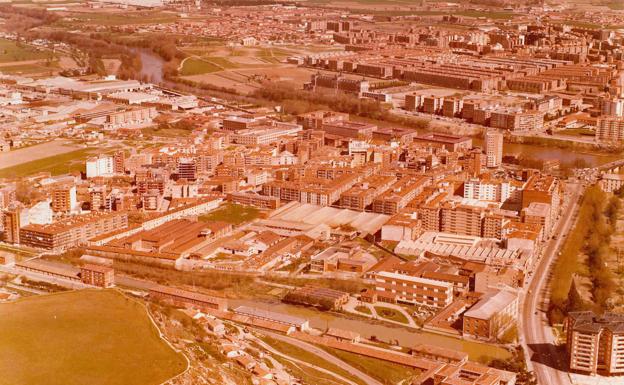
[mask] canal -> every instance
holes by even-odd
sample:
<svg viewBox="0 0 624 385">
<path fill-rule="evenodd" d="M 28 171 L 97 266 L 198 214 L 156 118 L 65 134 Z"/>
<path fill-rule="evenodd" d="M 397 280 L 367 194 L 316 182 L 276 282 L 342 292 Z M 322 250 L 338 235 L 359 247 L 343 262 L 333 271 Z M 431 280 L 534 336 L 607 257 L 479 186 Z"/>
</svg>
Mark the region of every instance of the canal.
<svg viewBox="0 0 624 385">
<path fill-rule="evenodd" d="M 324 330 L 330 327 L 353 331 L 358 333 L 365 338 L 376 337 L 379 341 L 390 342 L 398 341 L 399 345 L 407 347 L 414 347 L 420 344 L 427 344 L 467 352 L 472 361 L 487 362 L 492 359 L 497 358 L 503 359 L 511 357 L 510 353 L 505 349 L 492 345 L 469 341 L 433 333 L 421 331 L 395 325 L 385 324 L 380 321 L 369 321 L 336 313 L 323 312 L 314 308 L 292 305 L 270 300 L 230 299 L 230 308 L 235 308 L 242 305 L 297 316 L 308 320 L 313 328 Z"/>
</svg>

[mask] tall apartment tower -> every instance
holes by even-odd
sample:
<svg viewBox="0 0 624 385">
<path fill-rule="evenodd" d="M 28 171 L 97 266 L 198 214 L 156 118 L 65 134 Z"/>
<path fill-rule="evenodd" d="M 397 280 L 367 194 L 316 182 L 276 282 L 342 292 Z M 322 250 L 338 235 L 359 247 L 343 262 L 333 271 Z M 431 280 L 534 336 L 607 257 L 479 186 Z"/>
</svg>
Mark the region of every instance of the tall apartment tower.
<svg viewBox="0 0 624 385">
<path fill-rule="evenodd" d="M 567 338 L 567 350 L 569 358 L 570 371 L 589 375 L 620 376 L 624 375 L 624 314 L 606 313 L 599 316 L 590 311 L 583 312 L 570 312 L 564 324 Z"/>
<path fill-rule="evenodd" d="M 178 163 L 178 179 L 185 179 L 189 181 L 195 181 L 197 178 L 197 167 L 194 159 L 190 158 L 181 158 Z"/>
<path fill-rule="evenodd" d="M 484 141 L 485 143 L 486 163 L 486 167 L 491 168 L 499 167 L 502 163 L 503 151 L 503 142 L 504 138 L 502 133 L 495 131 L 491 130 L 486 132 Z"/>
<path fill-rule="evenodd" d="M 60 186 L 52 190 L 52 210 L 57 213 L 59 212 L 64 213 L 68 213 L 72 211 L 76 208 L 77 204 L 77 198 L 76 187 L 72 185 L 67 185 L 63 186 Z"/>
<path fill-rule="evenodd" d="M 124 174 L 125 172 L 125 154 L 123 150 L 121 150 L 114 153 L 113 158 L 113 170 L 115 174 Z"/>
<path fill-rule="evenodd" d="M 2 213 L 0 213 L 2 218 L 3 230 L 2 236 L 0 239 L 7 243 L 18 244 L 20 243 L 21 212 L 21 208 L 17 207 L 15 207 L 6 210 Z"/>
</svg>

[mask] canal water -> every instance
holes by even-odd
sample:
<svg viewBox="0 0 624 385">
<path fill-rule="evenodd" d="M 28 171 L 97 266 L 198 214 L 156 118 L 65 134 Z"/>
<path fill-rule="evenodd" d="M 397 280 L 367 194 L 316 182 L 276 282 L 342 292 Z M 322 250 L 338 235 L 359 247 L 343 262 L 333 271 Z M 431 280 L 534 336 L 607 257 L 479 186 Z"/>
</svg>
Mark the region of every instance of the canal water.
<svg viewBox="0 0 624 385">
<path fill-rule="evenodd" d="M 511 356 L 508 351 L 500 347 L 473 342 L 429 332 L 425 332 L 404 327 L 385 324 L 381 321 L 367 321 L 355 317 L 350 319 L 348 315 L 343 316 L 338 313 L 323 312 L 314 308 L 286 304 L 278 301 L 242 299 L 229 299 L 230 308 L 235 308 L 242 305 L 291 315 L 309 320 L 310 326 L 316 329 L 325 330 L 330 327 L 357 332 L 363 337 L 369 339 L 374 336 L 380 341 L 392 343 L 396 341 L 400 346 L 413 347 L 420 344 L 426 344 L 463 351 L 469 354 L 471 360 L 485 362 L 495 358 L 505 359 Z"/>
</svg>

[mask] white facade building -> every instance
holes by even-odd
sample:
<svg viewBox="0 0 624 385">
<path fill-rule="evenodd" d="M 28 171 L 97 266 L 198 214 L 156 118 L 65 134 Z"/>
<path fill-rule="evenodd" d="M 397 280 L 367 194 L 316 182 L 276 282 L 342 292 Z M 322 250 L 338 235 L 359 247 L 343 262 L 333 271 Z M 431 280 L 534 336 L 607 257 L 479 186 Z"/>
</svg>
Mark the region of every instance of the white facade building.
<svg viewBox="0 0 624 385">
<path fill-rule="evenodd" d="M 86 161 L 86 174 L 87 178 L 92 178 L 102 176 L 112 176 L 114 173 L 114 164 L 112 156 L 100 156 L 98 157 L 91 158 Z"/>
</svg>

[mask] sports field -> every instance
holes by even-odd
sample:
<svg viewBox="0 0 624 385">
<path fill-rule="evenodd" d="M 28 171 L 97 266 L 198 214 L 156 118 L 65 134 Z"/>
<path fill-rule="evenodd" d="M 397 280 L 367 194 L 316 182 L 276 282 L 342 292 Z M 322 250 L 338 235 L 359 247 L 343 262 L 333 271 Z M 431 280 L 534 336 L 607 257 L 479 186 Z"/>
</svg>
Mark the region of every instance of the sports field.
<svg viewBox="0 0 624 385">
<path fill-rule="evenodd" d="M 0 385 L 122 385 L 142 385 L 159 384 L 185 370 L 187 365 L 187 360 L 159 337 L 158 331 L 149 318 L 146 310 L 142 304 L 112 289 L 108 290 L 84 290 L 24 298 L 12 303 L 0 304 Z"/>
</svg>

